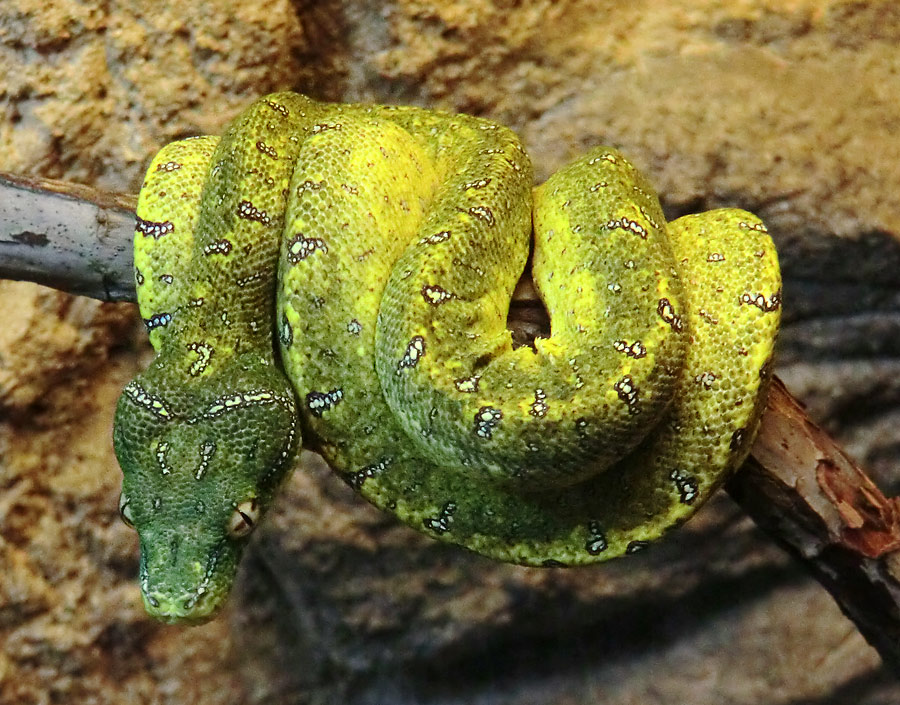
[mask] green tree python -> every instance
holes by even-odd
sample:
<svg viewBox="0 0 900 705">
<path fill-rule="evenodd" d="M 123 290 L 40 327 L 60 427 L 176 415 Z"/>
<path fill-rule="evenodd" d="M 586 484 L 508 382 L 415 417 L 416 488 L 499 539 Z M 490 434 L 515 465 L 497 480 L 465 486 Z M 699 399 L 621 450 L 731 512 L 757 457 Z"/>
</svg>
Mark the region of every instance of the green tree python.
<svg viewBox="0 0 900 705">
<path fill-rule="evenodd" d="M 486 119 L 408 107 L 319 103 L 298 94 L 282 93 L 260 98 L 231 123 L 223 137 L 197 137 L 166 145 L 151 163 L 140 193 L 135 238 L 135 272 L 140 310 L 157 355 L 150 367 L 125 386 L 117 408 L 113 442 L 124 476 L 119 513 L 140 534 L 140 588 L 147 611 L 165 621 L 202 621 L 214 615 L 228 594 L 242 549 L 289 473 L 302 439 L 366 499 L 421 532 L 500 560 L 534 566 L 583 565 L 635 552 L 690 516 L 748 453 L 763 407 L 781 308 L 777 254 L 761 220 L 744 210 L 721 209 L 666 222 L 653 188 L 616 149 L 594 148 L 534 189 L 531 163 L 513 131 Z M 551 335 L 515 348 L 506 324 L 511 294 L 531 255 L 535 286 L 551 319 Z"/>
</svg>

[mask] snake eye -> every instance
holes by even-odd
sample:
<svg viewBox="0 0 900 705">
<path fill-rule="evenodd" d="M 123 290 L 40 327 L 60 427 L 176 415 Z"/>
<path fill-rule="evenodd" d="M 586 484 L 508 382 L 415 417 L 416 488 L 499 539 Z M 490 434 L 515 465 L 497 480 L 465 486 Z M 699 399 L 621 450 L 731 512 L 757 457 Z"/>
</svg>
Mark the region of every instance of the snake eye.
<svg viewBox="0 0 900 705">
<path fill-rule="evenodd" d="M 241 538 L 250 534 L 255 527 L 259 518 L 259 509 L 256 498 L 251 498 L 235 506 L 234 510 L 229 520 L 227 528 L 228 534 L 233 538 Z"/>
<path fill-rule="evenodd" d="M 119 511 L 122 521 L 129 527 L 134 528 L 133 518 L 129 500 L 126 497 L 124 493 L 121 493 L 119 500 Z"/>
</svg>

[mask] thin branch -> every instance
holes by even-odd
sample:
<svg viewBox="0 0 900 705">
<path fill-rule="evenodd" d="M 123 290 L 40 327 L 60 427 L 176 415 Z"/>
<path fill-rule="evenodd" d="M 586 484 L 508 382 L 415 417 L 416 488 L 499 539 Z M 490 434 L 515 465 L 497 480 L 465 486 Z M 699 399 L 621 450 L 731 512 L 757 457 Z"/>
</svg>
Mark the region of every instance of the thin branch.
<svg viewBox="0 0 900 705">
<path fill-rule="evenodd" d="M 135 197 L 104 192 L 85 186 L 46 179 L 30 179 L 0 172 L 0 279 L 31 281 L 68 292 L 106 301 L 133 301 L 135 297 L 131 238 L 134 230 Z"/>
<path fill-rule="evenodd" d="M 827 589 L 891 668 L 900 671 L 900 501 L 886 498 L 836 443 L 807 417 L 801 406 L 776 378 L 750 459 L 726 484 L 727 491 L 755 521 L 798 558 Z M 134 198 L 55 181 L 29 180 L 0 173 L 0 278 L 33 281 L 69 292 L 107 301 L 133 301 L 135 297 L 132 272 L 131 241 L 134 229 Z M 520 343 L 548 331 L 546 315 L 527 276 L 517 288 L 509 319 L 515 337 Z"/>
</svg>

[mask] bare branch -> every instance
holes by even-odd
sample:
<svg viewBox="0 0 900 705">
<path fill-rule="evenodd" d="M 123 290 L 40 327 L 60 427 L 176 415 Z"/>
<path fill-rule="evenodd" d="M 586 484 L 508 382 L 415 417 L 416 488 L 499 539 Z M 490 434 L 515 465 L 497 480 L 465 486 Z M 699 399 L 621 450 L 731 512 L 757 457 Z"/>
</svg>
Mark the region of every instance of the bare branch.
<svg viewBox="0 0 900 705">
<path fill-rule="evenodd" d="M 28 280 L 71 293 L 107 301 L 133 301 L 135 297 L 131 238 L 134 230 L 135 197 L 104 192 L 86 186 L 45 179 L 30 179 L 0 172 L 0 279 Z"/>
<path fill-rule="evenodd" d="M 767 531 L 801 561 L 829 591 L 887 663 L 900 672 L 900 528 L 900 501 L 885 498 L 860 468 L 826 434 L 807 418 L 801 406 L 776 378 L 750 459 L 726 484 L 727 492 Z M 134 229 L 134 197 L 110 194 L 81 186 L 46 180 L 29 180 L 0 173 L 0 278 L 30 280 L 65 291 L 107 301 L 134 301 L 133 271 L 131 241 Z M 509 319 L 515 340 L 521 344 L 549 331 L 546 314 L 527 275 L 517 288 Z"/>
</svg>

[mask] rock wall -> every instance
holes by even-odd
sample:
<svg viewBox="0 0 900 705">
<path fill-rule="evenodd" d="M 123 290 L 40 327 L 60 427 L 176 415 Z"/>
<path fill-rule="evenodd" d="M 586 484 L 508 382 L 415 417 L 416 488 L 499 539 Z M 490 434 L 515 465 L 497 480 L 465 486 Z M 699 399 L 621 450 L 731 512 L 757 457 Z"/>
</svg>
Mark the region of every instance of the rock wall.
<svg viewBox="0 0 900 705">
<path fill-rule="evenodd" d="M 606 142 L 621 147 L 655 184 L 669 216 L 724 205 L 742 206 L 764 217 L 779 246 L 785 272 L 785 323 L 777 372 L 889 490 L 896 489 L 900 454 L 900 173 L 900 5 L 890 0 L 665 0 L 623 3 L 606 0 L 411 0 L 54 2 L 7 0 L 0 8 L 0 170 L 62 178 L 120 191 L 136 191 L 151 154 L 168 140 L 196 133 L 216 133 L 252 96 L 289 88 L 327 99 L 409 103 L 470 112 L 504 121 L 522 133 L 541 179 L 589 146 Z M 227 614 L 207 625 L 190 629 L 154 624 L 143 615 L 136 582 L 137 541 L 116 515 L 120 476 L 109 441 L 112 413 L 120 388 L 151 356 L 133 306 L 100 304 L 29 285 L 0 282 L 0 702 L 5 703 L 535 703 L 884 703 L 900 701 L 900 690 L 821 587 L 807 578 L 723 496 L 683 529 L 644 555 L 587 570 L 534 570 L 501 565 L 431 542 L 374 511 L 307 454 L 267 526 L 255 537 Z"/>
</svg>

